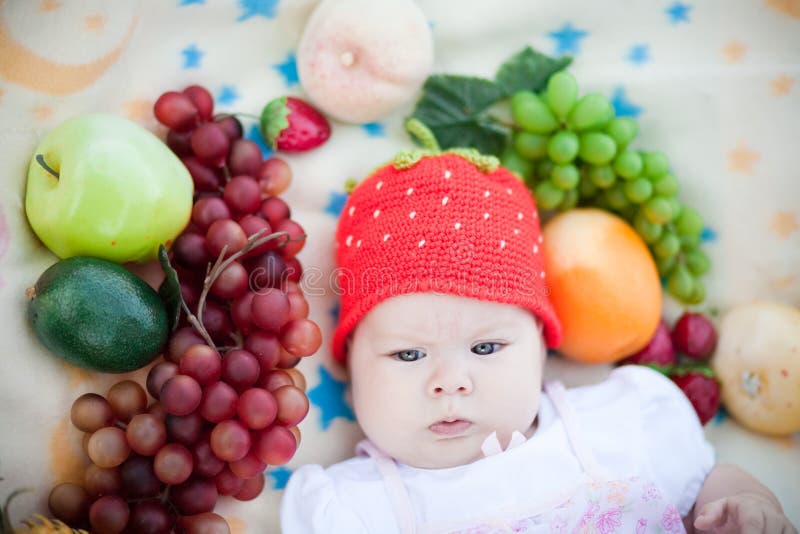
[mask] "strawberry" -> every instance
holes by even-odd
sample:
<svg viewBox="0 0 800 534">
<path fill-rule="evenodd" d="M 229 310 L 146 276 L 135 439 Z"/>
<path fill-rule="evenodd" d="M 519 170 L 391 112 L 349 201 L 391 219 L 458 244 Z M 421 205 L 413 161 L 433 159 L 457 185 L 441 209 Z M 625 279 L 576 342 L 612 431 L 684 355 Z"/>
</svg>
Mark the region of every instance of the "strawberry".
<svg viewBox="0 0 800 534">
<path fill-rule="evenodd" d="M 672 342 L 667 324 L 661 320 L 654 334 L 646 346 L 636 353 L 621 361 L 622 364 L 637 364 L 661 366 L 671 366 L 676 364 L 676 352 Z"/>
<path fill-rule="evenodd" d="M 307 151 L 324 143 L 330 136 L 331 130 L 327 119 L 317 110 L 302 100 L 295 97 L 279 97 L 271 101 L 263 108 L 260 120 L 261 132 L 264 138 L 273 149 L 291 152 Z"/>
<path fill-rule="evenodd" d="M 703 426 L 717 413 L 720 401 L 720 388 L 710 369 L 706 368 L 691 368 L 686 370 L 674 372 L 670 377 L 675 384 L 681 389 L 690 401 L 696 412 Z"/>
<path fill-rule="evenodd" d="M 704 314 L 689 312 L 685 312 L 674 325 L 672 332 L 672 341 L 676 348 L 691 359 L 702 361 L 710 357 L 717 343 L 717 333 L 711 321 Z"/>
</svg>

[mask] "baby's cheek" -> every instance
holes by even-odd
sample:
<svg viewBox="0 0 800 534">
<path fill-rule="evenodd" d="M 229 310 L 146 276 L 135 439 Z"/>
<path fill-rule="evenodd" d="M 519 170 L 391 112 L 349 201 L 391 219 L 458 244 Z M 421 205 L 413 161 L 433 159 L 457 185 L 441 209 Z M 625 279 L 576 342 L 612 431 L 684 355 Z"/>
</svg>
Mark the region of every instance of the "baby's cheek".
<svg viewBox="0 0 800 534">
<path fill-rule="evenodd" d="M 533 419 L 538 411 L 541 387 L 541 382 L 539 378 L 521 373 L 514 373 L 500 377 L 491 384 L 491 389 L 487 391 L 490 404 L 496 412 L 495 415 L 499 421 L 503 421 L 505 426 L 517 429 L 522 425 L 527 426 Z"/>
<path fill-rule="evenodd" d="M 542 368 L 541 364 L 530 362 L 525 362 L 518 365 L 509 365 L 507 369 L 503 369 L 502 373 L 498 374 L 494 381 L 498 382 L 512 394 L 516 393 L 521 395 L 527 392 L 537 392 L 541 390 L 542 386 Z"/>
<path fill-rule="evenodd" d="M 416 408 L 412 405 L 417 396 L 409 393 L 402 380 L 399 380 L 396 376 L 392 378 L 382 373 L 379 369 L 373 368 L 369 374 L 353 376 L 351 385 L 354 410 L 359 423 L 367 431 L 370 426 L 382 432 L 393 430 L 394 426 L 388 426 L 387 421 L 396 427 L 404 424 Z"/>
</svg>

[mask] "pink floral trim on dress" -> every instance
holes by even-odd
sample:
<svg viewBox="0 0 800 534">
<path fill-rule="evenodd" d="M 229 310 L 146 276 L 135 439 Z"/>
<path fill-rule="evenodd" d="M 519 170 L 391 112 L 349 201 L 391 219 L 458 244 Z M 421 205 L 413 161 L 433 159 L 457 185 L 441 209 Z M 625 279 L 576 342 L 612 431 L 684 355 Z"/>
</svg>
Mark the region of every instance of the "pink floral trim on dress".
<svg viewBox="0 0 800 534">
<path fill-rule="evenodd" d="M 587 483 L 568 499 L 556 507 L 542 514 L 515 519 L 499 519 L 479 524 L 466 529 L 451 531 L 451 534 L 515 534 L 519 533 L 582 534 L 685 534 L 682 518 L 674 505 L 663 500 L 662 494 L 656 485 L 649 481 L 634 477 L 629 479 L 598 483 Z"/>
<path fill-rule="evenodd" d="M 671 533 L 682 533 L 686 531 L 681 517 L 675 506 L 669 503 L 663 514 L 661 524 L 665 531 Z"/>
<path fill-rule="evenodd" d="M 660 500 L 661 496 L 660 492 L 654 484 L 650 483 L 644 486 L 644 490 L 642 494 L 642 498 L 645 502 L 653 500 Z"/>
<path fill-rule="evenodd" d="M 622 526 L 621 518 L 622 514 L 622 507 L 617 507 L 617 508 L 605 511 L 598 518 L 595 524 L 600 534 L 609 534 L 615 531 Z"/>
</svg>

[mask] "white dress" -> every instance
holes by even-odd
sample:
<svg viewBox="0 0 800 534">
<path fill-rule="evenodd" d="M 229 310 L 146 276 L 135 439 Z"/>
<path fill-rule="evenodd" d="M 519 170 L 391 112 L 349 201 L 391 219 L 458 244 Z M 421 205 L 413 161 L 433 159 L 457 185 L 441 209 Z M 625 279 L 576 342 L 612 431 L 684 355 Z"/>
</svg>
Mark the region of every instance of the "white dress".
<svg viewBox="0 0 800 534">
<path fill-rule="evenodd" d="M 688 399 L 669 379 L 643 366 L 626 366 L 615 369 L 603 383 L 564 390 L 559 384 L 549 384 L 541 397 L 537 430 L 531 438 L 517 446 L 466 465 L 443 469 L 420 469 L 393 462 L 365 440 L 359 450 L 368 453 L 331 466 L 305 465 L 294 473 L 286 487 L 281 507 L 282 534 L 333 534 L 431 532 L 684 532 L 679 519 L 691 510 L 706 477 L 714 465 L 714 452 Z"/>
</svg>

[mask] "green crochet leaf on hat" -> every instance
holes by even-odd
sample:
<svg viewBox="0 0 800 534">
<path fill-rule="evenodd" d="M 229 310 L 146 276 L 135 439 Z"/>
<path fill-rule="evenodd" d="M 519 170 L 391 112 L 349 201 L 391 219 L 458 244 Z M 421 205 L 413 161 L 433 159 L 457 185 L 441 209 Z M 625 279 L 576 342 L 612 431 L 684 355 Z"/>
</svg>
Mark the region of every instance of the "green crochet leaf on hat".
<svg viewBox="0 0 800 534">
<path fill-rule="evenodd" d="M 359 183 L 357 179 L 351 177 L 346 180 L 344 186 L 344 192 L 348 195 L 352 193 L 355 188 L 358 184 Z"/>
<path fill-rule="evenodd" d="M 488 173 L 492 172 L 498 168 L 500 164 L 499 159 L 491 155 L 485 155 L 475 148 L 461 147 L 455 147 L 442 151 L 434 134 L 430 128 L 417 118 L 411 117 L 405 124 L 406 130 L 411 134 L 412 138 L 425 148 L 420 149 L 400 151 L 393 160 L 393 166 L 397 169 L 407 169 L 412 167 L 424 157 L 446 154 L 458 155 L 478 168 L 481 172 Z"/>
<path fill-rule="evenodd" d="M 408 169 L 412 167 L 421 160 L 424 155 L 433 155 L 433 152 L 426 150 L 402 150 L 396 154 L 392 161 L 392 165 L 397 169 L 401 170 Z"/>
<path fill-rule="evenodd" d="M 406 121 L 405 127 L 415 140 L 425 148 L 400 150 L 389 163 L 396 169 L 401 170 L 410 169 L 418 163 L 422 158 L 450 154 L 456 155 L 472 164 L 483 173 L 492 173 L 501 165 L 499 159 L 495 156 L 483 154 L 475 148 L 461 147 L 452 148 L 442 151 L 433 132 L 421 121 L 413 117 Z M 344 189 L 346 194 L 350 195 L 359 183 L 351 177 L 345 183 Z M 370 175 L 386 165 L 384 164 L 374 168 Z"/>
<path fill-rule="evenodd" d="M 445 153 L 452 153 L 460 156 L 474 165 L 484 173 L 490 173 L 495 171 L 500 165 L 499 159 L 495 156 L 483 154 L 477 150 L 472 148 L 454 148 L 446 151 Z"/>
</svg>

